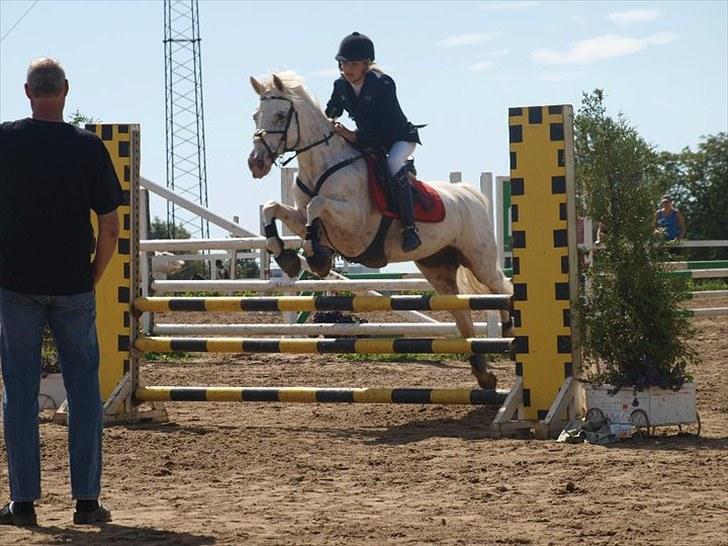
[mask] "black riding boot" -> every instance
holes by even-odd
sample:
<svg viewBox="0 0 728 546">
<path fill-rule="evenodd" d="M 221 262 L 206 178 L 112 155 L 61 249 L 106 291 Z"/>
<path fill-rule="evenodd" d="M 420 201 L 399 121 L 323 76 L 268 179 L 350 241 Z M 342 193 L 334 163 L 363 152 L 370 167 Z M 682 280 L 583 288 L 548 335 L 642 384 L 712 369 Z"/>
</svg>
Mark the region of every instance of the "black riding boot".
<svg viewBox="0 0 728 546">
<path fill-rule="evenodd" d="M 408 177 L 408 169 L 405 165 L 395 176 L 395 184 L 400 211 L 401 219 L 403 226 L 402 236 L 403 236 L 401 247 L 404 252 L 409 252 L 414 250 L 421 245 L 421 241 L 418 235 L 414 219 L 414 208 L 412 190 Z"/>
</svg>

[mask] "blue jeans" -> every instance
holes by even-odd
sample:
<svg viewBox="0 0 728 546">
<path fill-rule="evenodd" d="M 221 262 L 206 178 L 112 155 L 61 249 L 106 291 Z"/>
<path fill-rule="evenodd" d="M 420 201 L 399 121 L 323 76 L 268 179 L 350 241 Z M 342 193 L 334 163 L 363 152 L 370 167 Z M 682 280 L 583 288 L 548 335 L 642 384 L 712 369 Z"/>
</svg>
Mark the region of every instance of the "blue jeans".
<svg viewBox="0 0 728 546">
<path fill-rule="evenodd" d="M 40 475 L 39 408 L 38 399 L 41 370 L 41 349 L 44 326 L 48 324 L 55 340 L 67 395 L 69 416 L 69 448 L 71 491 L 74 499 L 98 499 L 102 465 L 103 410 L 98 377 L 99 353 L 95 322 L 95 298 L 93 292 L 64 296 L 50 296 L 22 294 L 0 288 L 0 359 L 4 384 L 3 411 L 4 433 L 8 459 L 11 500 L 18 502 L 40 499 Z"/>
</svg>

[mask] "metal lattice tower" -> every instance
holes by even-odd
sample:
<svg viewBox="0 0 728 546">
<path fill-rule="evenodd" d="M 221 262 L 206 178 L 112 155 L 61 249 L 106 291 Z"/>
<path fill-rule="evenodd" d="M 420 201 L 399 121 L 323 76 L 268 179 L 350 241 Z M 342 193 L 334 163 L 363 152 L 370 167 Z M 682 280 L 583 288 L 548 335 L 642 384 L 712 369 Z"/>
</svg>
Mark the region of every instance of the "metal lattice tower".
<svg viewBox="0 0 728 546">
<path fill-rule="evenodd" d="M 208 205 L 202 83 L 201 52 L 198 0 L 164 0 L 165 91 L 166 109 L 167 188 L 184 197 L 204 207 Z M 180 225 L 194 237 L 209 238 L 209 226 L 208 221 L 168 201 L 167 208 L 167 219 L 171 237 L 175 239 L 175 232 Z"/>
</svg>

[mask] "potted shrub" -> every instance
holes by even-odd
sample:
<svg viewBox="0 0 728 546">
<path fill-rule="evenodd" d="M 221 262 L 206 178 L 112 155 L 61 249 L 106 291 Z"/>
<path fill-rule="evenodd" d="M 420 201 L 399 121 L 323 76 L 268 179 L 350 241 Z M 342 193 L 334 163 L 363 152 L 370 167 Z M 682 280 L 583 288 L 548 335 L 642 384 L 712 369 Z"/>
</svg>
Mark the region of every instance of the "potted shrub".
<svg viewBox="0 0 728 546">
<path fill-rule="evenodd" d="M 658 156 L 621 115 L 614 119 L 607 116 L 601 90 L 585 96 L 576 121 L 576 170 L 581 212 L 600 222 L 602 245 L 595 256 L 594 265 L 583 272 L 590 288 L 582 294 L 580 314 L 581 340 L 586 361 L 595 364 L 595 368 L 582 375 L 590 419 L 608 418 L 613 424 L 629 424 L 645 432 L 658 425 L 696 423 L 698 419 L 695 404 L 695 387 L 687 369 L 697 362 L 697 354 L 686 344 L 693 331 L 688 314 L 678 306 L 688 295 L 688 281 L 683 277 L 668 274 L 665 263 L 672 249 L 666 245 L 662 235 L 653 231 L 651 220 L 664 183 L 660 178 Z"/>
</svg>

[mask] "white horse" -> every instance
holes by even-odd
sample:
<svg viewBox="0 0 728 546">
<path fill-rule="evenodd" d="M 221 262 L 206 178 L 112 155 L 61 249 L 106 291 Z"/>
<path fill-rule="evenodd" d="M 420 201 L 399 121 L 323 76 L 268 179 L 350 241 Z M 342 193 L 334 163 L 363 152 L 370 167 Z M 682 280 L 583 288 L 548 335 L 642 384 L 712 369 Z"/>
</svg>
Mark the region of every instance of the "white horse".
<svg viewBox="0 0 728 546">
<path fill-rule="evenodd" d="M 412 252 L 404 253 L 400 247 L 401 224 L 395 219 L 390 226 L 370 201 L 367 180 L 367 167 L 361 153 L 333 132 L 331 122 L 303 87 L 303 79 L 291 72 L 282 72 L 262 82 L 250 77 L 251 84 L 260 98 L 260 105 L 254 116 L 256 124 L 253 149 L 247 162 L 254 178 L 261 178 L 268 174 L 277 158 L 288 151 L 297 153 L 300 181 L 293 185 L 294 207 L 268 200 L 263 207 L 268 250 L 288 276 L 297 276 L 300 271 L 299 257 L 292 249 L 285 249 L 276 229 L 275 220 L 279 219 L 296 234 L 305 239 L 304 252 L 311 270 L 323 278 L 329 273 L 334 252 L 365 265 L 381 267 L 391 262 L 413 261 L 438 294 L 478 293 L 513 294 L 512 284 L 498 264 L 496 243 L 488 204 L 484 196 L 469 185 L 433 182 L 444 203 L 446 213 L 443 221 L 436 223 L 417 222 L 422 245 Z M 487 371 L 485 355 L 472 354 L 470 358 L 472 370 L 482 388 L 495 388 L 495 376 Z M 474 337 L 473 321 L 469 311 L 456 311 L 452 314 L 463 337 Z M 510 334 L 511 323 L 508 311 L 501 311 L 504 334 Z"/>
</svg>

